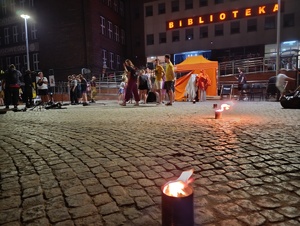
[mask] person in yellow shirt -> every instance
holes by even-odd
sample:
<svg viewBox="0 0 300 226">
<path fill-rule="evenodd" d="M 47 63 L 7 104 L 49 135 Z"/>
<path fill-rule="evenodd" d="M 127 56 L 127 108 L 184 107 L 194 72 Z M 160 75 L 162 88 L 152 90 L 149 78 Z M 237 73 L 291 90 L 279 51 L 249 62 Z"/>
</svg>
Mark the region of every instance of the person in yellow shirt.
<svg viewBox="0 0 300 226">
<path fill-rule="evenodd" d="M 156 102 L 159 104 L 161 104 L 163 100 L 162 90 L 163 88 L 163 77 L 165 74 L 164 68 L 160 65 L 160 63 L 159 59 L 155 59 L 155 66 L 156 64 L 155 71 L 155 82 L 154 82 L 156 98 L 157 98 Z"/>
<path fill-rule="evenodd" d="M 170 60 L 170 55 L 166 54 L 168 55 L 165 55 L 166 68 L 165 77 L 165 88 L 169 98 L 169 102 L 167 104 L 166 102 L 166 106 L 172 106 L 174 93 L 174 84 L 175 76 L 174 67 L 171 61 Z"/>
</svg>

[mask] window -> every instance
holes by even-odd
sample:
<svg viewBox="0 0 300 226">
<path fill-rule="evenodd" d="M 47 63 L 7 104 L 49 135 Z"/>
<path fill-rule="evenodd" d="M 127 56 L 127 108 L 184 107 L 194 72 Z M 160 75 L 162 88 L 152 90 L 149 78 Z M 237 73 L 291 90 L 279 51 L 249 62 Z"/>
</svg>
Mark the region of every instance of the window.
<svg viewBox="0 0 300 226">
<path fill-rule="evenodd" d="M 148 34 L 146 37 L 147 46 L 148 45 L 154 45 L 154 34 Z"/>
<path fill-rule="evenodd" d="M 34 71 L 39 70 L 39 57 L 38 53 L 34 53 L 36 54 L 33 54 L 33 69 L 36 70 Z"/>
<path fill-rule="evenodd" d="M 151 6 L 146 6 L 145 11 L 146 18 L 147 17 L 153 16 L 153 7 Z"/>
<path fill-rule="evenodd" d="M 26 40 L 25 33 L 25 26 L 23 26 L 21 27 L 22 37 L 22 41 L 25 41 Z"/>
<path fill-rule="evenodd" d="M 102 51 L 102 55 L 103 67 L 106 63 L 107 61 L 107 57 L 106 54 L 107 52 L 104 48 Z"/>
<path fill-rule="evenodd" d="M 33 23 L 31 25 L 31 39 L 35 40 L 36 38 L 37 40 L 37 32 L 36 25 L 37 24 Z"/>
<path fill-rule="evenodd" d="M 191 29 L 186 29 L 185 32 L 185 36 L 186 38 L 184 39 L 189 40 L 193 40 L 194 36 L 193 38 L 194 34 L 193 36 L 193 28 L 189 28 Z"/>
<path fill-rule="evenodd" d="M 17 26 L 13 26 L 13 42 L 16 43 L 18 42 L 18 27 Z"/>
<path fill-rule="evenodd" d="M 179 0 L 175 0 L 171 2 L 171 11 L 174 12 L 178 12 L 179 10 Z"/>
<path fill-rule="evenodd" d="M 224 3 L 224 0 L 215 0 L 215 4 L 219 4 Z"/>
<path fill-rule="evenodd" d="M 11 63 L 11 57 L 6 57 L 6 65 L 10 65 Z"/>
<path fill-rule="evenodd" d="M 209 6 L 208 5 L 208 0 L 199 0 L 199 7 Z"/>
<path fill-rule="evenodd" d="M 215 36 L 223 36 L 224 35 L 224 31 L 223 24 L 218 24 L 216 25 L 215 26 Z"/>
<path fill-rule="evenodd" d="M 125 32 L 122 28 L 121 31 L 121 44 L 125 45 Z"/>
<path fill-rule="evenodd" d="M 110 69 L 114 69 L 114 53 L 110 52 Z"/>
<path fill-rule="evenodd" d="M 20 70 L 20 56 L 15 56 L 14 64 L 15 64 L 17 70 Z"/>
<path fill-rule="evenodd" d="M 27 66 L 27 55 L 23 55 L 23 63 L 25 68 L 29 68 Z"/>
<path fill-rule="evenodd" d="M 207 38 L 208 36 L 208 26 L 202 26 L 204 27 L 200 27 L 200 38 Z"/>
<path fill-rule="evenodd" d="M 193 9 L 193 0 L 185 0 L 185 8 L 186 10 L 191 9 Z"/>
<path fill-rule="evenodd" d="M 113 29 L 112 22 L 108 21 L 108 36 L 111 40 L 113 37 Z"/>
<path fill-rule="evenodd" d="M 121 61 L 120 55 L 117 55 L 116 58 L 117 69 L 120 69 Z"/>
<path fill-rule="evenodd" d="M 10 7 L 12 12 L 16 11 L 15 10 L 16 3 L 15 5 L 15 0 L 11 0 L 10 3 Z"/>
<path fill-rule="evenodd" d="M 108 0 L 107 3 L 110 8 L 112 5 L 112 0 Z"/>
<path fill-rule="evenodd" d="M 118 42 L 120 41 L 120 37 L 118 36 L 120 36 L 119 33 L 119 28 L 116 24 L 115 26 L 115 41 Z"/>
<path fill-rule="evenodd" d="M 295 25 L 295 18 L 293 13 L 289 14 L 287 14 L 283 15 L 283 27 L 294 27 Z"/>
<path fill-rule="evenodd" d="M 9 0 L 2 0 L 2 14 L 5 15 L 7 14 L 7 1 Z"/>
<path fill-rule="evenodd" d="M 231 27 L 231 34 L 236 34 L 240 33 L 240 21 L 235 21 L 230 23 Z"/>
<path fill-rule="evenodd" d="M 9 43 L 9 37 L 10 39 L 9 34 L 9 28 L 4 28 L 4 44 L 8 45 Z"/>
<path fill-rule="evenodd" d="M 165 14 L 166 10 L 165 7 L 165 3 L 159 3 L 158 6 L 158 14 L 160 15 L 161 14 Z"/>
<path fill-rule="evenodd" d="M 268 16 L 270 17 L 265 17 L 265 21 L 264 28 L 265 30 L 274 29 L 275 29 L 276 25 L 276 20 L 275 16 Z"/>
<path fill-rule="evenodd" d="M 105 27 L 106 29 L 105 22 L 105 18 L 101 16 L 100 15 L 100 20 L 101 34 L 104 35 L 105 35 Z"/>
<path fill-rule="evenodd" d="M 175 30 L 177 31 L 172 31 L 172 42 L 176 42 L 180 41 L 180 35 L 179 30 Z"/>
<path fill-rule="evenodd" d="M 32 7 L 30 8 L 34 7 L 34 0 L 29 0 L 29 7 Z"/>
<path fill-rule="evenodd" d="M 247 31 L 250 32 L 257 31 L 257 19 L 249 19 L 247 22 Z"/>
<path fill-rule="evenodd" d="M 120 6 L 119 10 L 121 11 L 119 11 L 121 16 L 124 16 L 124 2 L 122 1 L 119 2 L 119 8 Z"/>
<path fill-rule="evenodd" d="M 25 0 L 20 0 L 19 3 L 21 8 L 24 8 L 25 6 Z"/>
<path fill-rule="evenodd" d="M 159 43 L 161 44 L 162 43 L 166 43 L 166 32 L 162 32 L 164 33 L 159 33 Z"/>
<path fill-rule="evenodd" d="M 118 12 L 118 8 L 119 10 L 118 5 L 118 1 L 116 0 L 114 0 L 114 11 L 117 12 Z"/>
</svg>

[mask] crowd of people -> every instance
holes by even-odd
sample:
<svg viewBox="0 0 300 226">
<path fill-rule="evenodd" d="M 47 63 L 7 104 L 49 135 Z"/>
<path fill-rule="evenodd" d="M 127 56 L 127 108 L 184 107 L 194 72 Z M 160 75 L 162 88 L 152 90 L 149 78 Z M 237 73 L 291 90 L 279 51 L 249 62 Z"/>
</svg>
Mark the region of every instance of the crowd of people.
<svg viewBox="0 0 300 226">
<path fill-rule="evenodd" d="M 133 98 L 135 101 L 134 105 L 138 107 L 140 103 L 146 104 L 148 101 L 148 95 L 152 94 L 155 100 L 158 105 L 163 104 L 165 99 L 169 100 L 164 104 L 167 106 L 172 106 L 174 101 L 174 85 L 176 77 L 174 71 L 174 67 L 170 59 L 170 55 L 165 55 L 164 60 L 165 58 L 166 68 L 165 70 L 161 65 L 159 59 L 155 59 L 154 63 L 155 67 L 153 71 L 148 68 L 144 69 L 143 68 L 139 69 L 135 67 L 131 60 L 126 59 L 123 65 L 124 67 L 124 72 L 118 93 L 119 95 L 118 101 L 121 101 L 120 106 L 126 106 L 126 104 L 131 102 Z M 167 96 L 167 98 L 164 97 Z"/>
</svg>

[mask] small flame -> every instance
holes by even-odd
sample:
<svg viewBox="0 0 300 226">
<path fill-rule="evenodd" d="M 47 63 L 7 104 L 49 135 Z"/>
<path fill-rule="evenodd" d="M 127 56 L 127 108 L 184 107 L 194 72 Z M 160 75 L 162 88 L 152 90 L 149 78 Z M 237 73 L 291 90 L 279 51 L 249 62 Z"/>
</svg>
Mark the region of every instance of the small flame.
<svg viewBox="0 0 300 226">
<path fill-rule="evenodd" d="M 230 105 L 228 104 L 222 104 L 221 107 L 221 109 L 216 110 L 216 112 L 220 112 L 224 111 L 225 110 L 223 109 L 228 110 L 230 109 Z"/>
<path fill-rule="evenodd" d="M 185 190 L 187 184 L 182 181 L 174 181 L 176 182 L 171 182 L 164 187 L 163 190 L 164 193 L 169 196 L 176 197 L 184 197 L 188 195 L 188 194 Z"/>
</svg>

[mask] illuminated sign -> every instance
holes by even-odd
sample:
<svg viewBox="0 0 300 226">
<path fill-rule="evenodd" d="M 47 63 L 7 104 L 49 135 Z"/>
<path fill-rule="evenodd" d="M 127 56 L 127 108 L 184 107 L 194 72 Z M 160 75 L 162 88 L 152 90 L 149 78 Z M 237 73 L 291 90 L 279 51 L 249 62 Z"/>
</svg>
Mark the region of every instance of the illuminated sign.
<svg viewBox="0 0 300 226">
<path fill-rule="evenodd" d="M 278 4 L 266 4 L 268 5 L 263 5 L 257 6 L 238 9 L 236 9 L 229 11 L 215 13 L 202 15 L 193 17 L 180 19 L 169 21 L 167 21 L 167 30 L 177 29 L 179 28 L 188 27 L 206 24 L 214 23 L 231 20 L 239 19 L 249 17 L 259 16 L 264 15 L 273 14 L 278 12 Z"/>
</svg>

